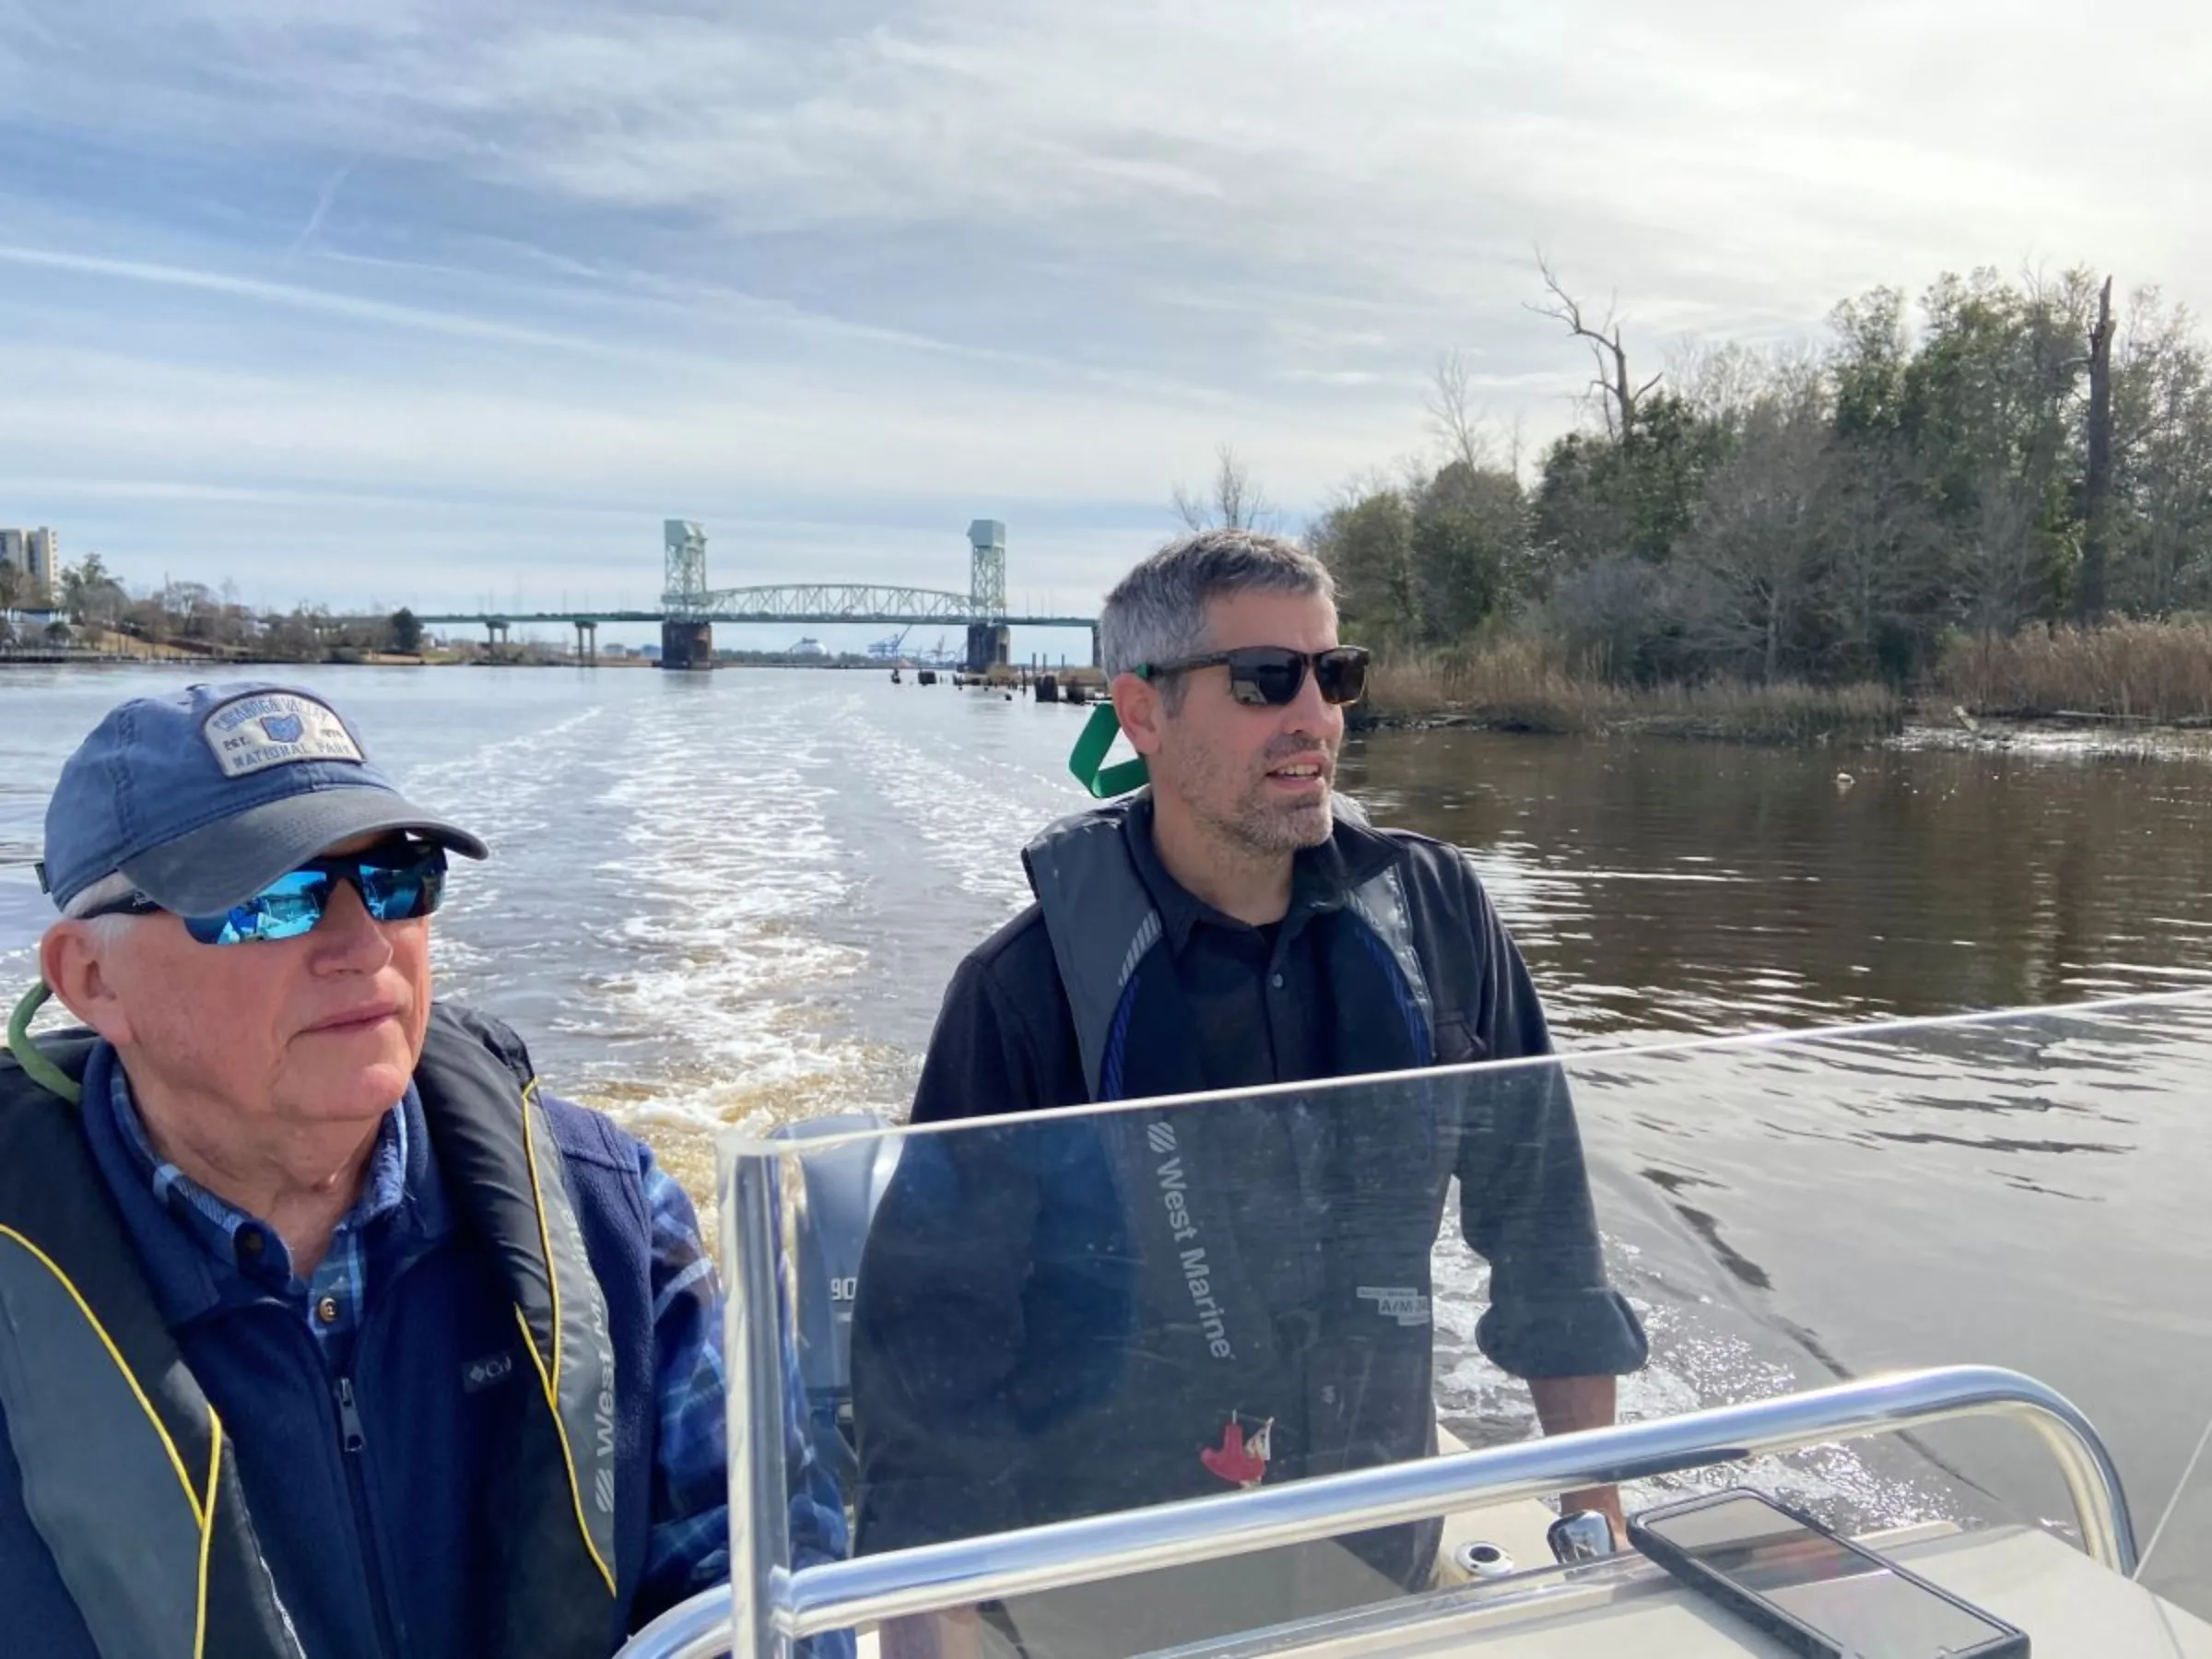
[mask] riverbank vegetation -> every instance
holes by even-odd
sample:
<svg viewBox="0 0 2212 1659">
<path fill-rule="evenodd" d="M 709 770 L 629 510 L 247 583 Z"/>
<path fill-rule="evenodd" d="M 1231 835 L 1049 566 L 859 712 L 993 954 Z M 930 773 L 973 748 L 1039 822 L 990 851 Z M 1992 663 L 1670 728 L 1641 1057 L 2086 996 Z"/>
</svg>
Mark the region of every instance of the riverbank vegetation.
<svg viewBox="0 0 2212 1659">
<path fill-rule="evenodd" d="M 2034 628 L 2007 638 L 1955 636 L 1945 651 L 1936 677 L 1945 697 L 1982 714 L 2033 719 L 2081 713 L 2114 720 L 2186 726 L 2212 725 L 2212 619 L 2186 618 L 2167 622 L 2120 620 L 2095 629 Z"/>
<path fill-rule="evenodd" d="M 18 573 L 0 568 L 0 651 L 67 650 L 88 654 L 134 654 L 151 658 L 187 657 L 249 663 L 354 663 L 420 657 L 426 647 L 424 627 L 408 608 L 356 617 L 335 616 L 327 606 L 301 603 L 288 612 L 244 606 L 228 582 L 218 591 L 200 582 L 172 581 L 134 595 L 108 569 L 100 554 L 93 553 L 63 570 L 52 607 L 10 618 L 8 609 L 29 601 Z"/>
<path fill-rule="evenodd" d="M 1912 697 L 2007 714 L 2077 711 L 2186 720 L 2212 714 L 2212 369 L 2192 317 L 2148 288 L 2120 298 L 2086 270 L 2007 282 L 1990 271 L 1939 277 L 1916 301 L 1884 288 L 1839 304 L 1823 342 L 1809 347 L 1685 347 L 1650 373 L 1616 318 L 1592 316 L 1547 268 L 1540 312 L 1594 359 L 1590 418 L 1524 466 L 1517 446 L 1485 428 L 1468 360 L 1449 355 L 1436 368 L 1428 411 L 1441 455 L 1351 486 L 1310 526 L 1310 543 L 1339 578 L 1347 632 L 1381 649 L 1375 712 L 1384 719 L 1461 718 L 1547 730 L 1676 729 L 1751 735 L 1868 735 L 1893 728 Z"/>
<path fill-rule="evenodd" d="M 1861 742 L 1901 731 L 1910 707 L 1905 696 L 1880 685 L 1818 686 L 1799 681 L 1752 683 L 1724 677 L 1642 686 L 1615 681 L 1571 661 L 1558 642 L 1524 634 L 1498 636 L 1465 650 L 1386 655 L 1372 671 L 1363 713 L 1367 724 L 1395 725 L 1465 724 L 1499 730 L 1568 735 L 1644 735 L 1771 743 Z"/>
</svg>

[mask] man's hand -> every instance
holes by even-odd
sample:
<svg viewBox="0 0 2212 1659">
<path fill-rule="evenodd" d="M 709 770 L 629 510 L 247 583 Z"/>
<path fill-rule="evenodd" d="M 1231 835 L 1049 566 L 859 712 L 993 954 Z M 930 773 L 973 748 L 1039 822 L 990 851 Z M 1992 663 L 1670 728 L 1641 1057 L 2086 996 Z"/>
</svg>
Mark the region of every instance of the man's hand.
<svg viewBox="0 0 2212 1659">
<path fill-rule="evenodd" d="M 1609 1375 L 1530 1379 L 1530 1389 L 1540 1422 L 1547 1436 L 1610 1426 L 1617 1418 L 1617 1379 Z M 1604 1513 L 1612 1528 L 1617 1547 L 1626 1546 L 1625 1521 L 1617 1488 L 1607 1486 L 1574 1489 L 1561 1495 L 1562 1513 L 1589 1509 Z"/>
<path fill-rule="evenodd" d="M 1610 1526 L 1616 1550 L 1628 1547 L 1625 1521 L 1618 1488 L 1611 1486 L 1580 1488 L 1561 1494 L 1560 1504 L 1562 1516 L 1581 1511 L 1593 1511 L 1605 1514 Z"/>
</svg>

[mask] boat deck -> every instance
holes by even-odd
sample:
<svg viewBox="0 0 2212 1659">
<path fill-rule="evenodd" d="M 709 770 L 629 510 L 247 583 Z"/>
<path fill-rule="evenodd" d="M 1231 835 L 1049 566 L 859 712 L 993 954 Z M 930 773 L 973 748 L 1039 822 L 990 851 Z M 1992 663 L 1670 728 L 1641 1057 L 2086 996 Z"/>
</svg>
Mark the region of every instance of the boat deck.
<svg viewBox="0 0 2212 1659">
<path fill-rule="evenodd" d="M 1574 1569 L 1554 1568 L 1426 1598 L 1420 1603 L 1348 1615 L 1295 1635 L 1284 1630 L 1203 1650 L 1220 1658 L 1262 1653 L 1301 1659 L 1425 1659 L 1431 1655 L 1480 1653 L 1486 1659 L 1586 1659 L 1594 1653 L 1639 1655 L 1639 1659 L 1788 1659 L 1789 1650 L 1674 1582 L 1653 1565 L 1632 1554 Z M 2031 1528 L 2009 1527 L 1983 1533 L 1877 1536 L 1867 1542 L 1913 1571 L 2029 1633 L 2035 1659 L 2212 1659 L 2212 1627 L 2104 1570 L 2058 1539 Z"/>
</svg>

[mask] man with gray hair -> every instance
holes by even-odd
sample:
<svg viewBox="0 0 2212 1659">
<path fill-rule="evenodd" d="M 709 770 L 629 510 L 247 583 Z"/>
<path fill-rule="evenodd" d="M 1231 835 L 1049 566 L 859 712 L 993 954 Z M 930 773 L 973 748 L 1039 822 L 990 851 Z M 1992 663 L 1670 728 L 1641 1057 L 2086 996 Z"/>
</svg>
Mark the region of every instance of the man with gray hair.
<svg viewBox="0 0 2212 1659">
<path fill-rule="evenodd" d="M 487 857 L 478 837 L 406 801 L 335 707 L 303 688 L 237 683 L 133 700 L 112 710 L 66 762 L 47 810 L 41 879 L 63 913 L 41 939 L 41 981 L 12 1021 L 0 1084 L 0 1645 L 23 1659 L 598 1658 L 676 1601 L 727 1581 L 729 1547 L 720 1288 L 688 1199 L 643 1147 L 603 1116 L 541 1092 L 520 1038 L 495 1020 L 432 1000 L 429 932 L 453 855 Z M 841 1553 L 843 1518 L 790 1422 L 791 1538 L 801 1561 Z M 50 989 L 84 1027 L 31 1040 L 28 1019 Z"/>
<path fill-rule="evenodd" d="M 1179 1111 L 985 1125 L 912 1140 L 873 1225 L 857 1288 L 853 1359 L 861 1472 L 856 1547 L 873 1551 L 1423 1455 L 1435 1449 L 1429 1264 L 1450 1181 L 1461 1181 L 1463 1231 L 1492 1270 L 1478 1342 L 1503 1370 L 1528 1379 L 1543 1427 L 1554 1433 L 1612 1422 L 1616 1378 L 1646 1358 L 1640 1323 L 1606 1280 L 1572 1109 L 1555 1066 L 1536 1065 L 1454 1086 L 1432 1082 L 1350 1098 L 1281 1095 Z M 1340 642 L 1329 571 L 1292 543 L 1236 528 L 1193 535 L 1144 560 L 1109 595 L 1099 628 L 1115 717 L 1150 774 L 1142 794 L 1054 824 L 1024 854 L 1036 901 L 960 963 L 946 996 L 913 1104 L 918 1124 L 1548 1054 L 1546 1021 L 1525 968 L 1464 853 L 1427 837 L 1373 829 L 1333 790 L 1347 707 L 1362 695 L 1369 653 Z M 1433 1524 L 1364 1535 L 1350 1548 L 1387 1583 L 1427 1583 L 1439 1534 Z M 1618 1518 L 1609 1488 L 1567 1498 Z"/>
</svg>

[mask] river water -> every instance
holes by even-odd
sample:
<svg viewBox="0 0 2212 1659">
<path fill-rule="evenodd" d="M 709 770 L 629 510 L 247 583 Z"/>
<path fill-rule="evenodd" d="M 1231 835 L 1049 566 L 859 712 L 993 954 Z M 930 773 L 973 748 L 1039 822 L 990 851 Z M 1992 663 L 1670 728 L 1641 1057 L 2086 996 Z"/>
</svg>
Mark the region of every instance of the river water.
<svg viewBox="0 0 2212 1659">
<path fill-rule="evenodd" d="M 1040 826 L 1085 800 L 1063 765 L 1081 712 L 862 673 L 485 670 L 311 669 L 409 792 L 485 833 L 496 859 L 459 870 L 435 937 L 441 993 L 486 1006 L 523 1029 L 548 1081 L 637 1126 L 697 1192 L 708 1187 L 713 1132 L 731 1123 L 903 1103 L 953 964 L 1027 900 L 1018 850 Z M 1923 1041 L 1910 1052 L 1715 1066 L 1687 1094 L 1590 1063 L 1585 1121 L 1616 1267 L 1652 1319 L 1659 1359 L 1626 1394 L 1630 1410 L 1664 1411 L 1886 1365 L 1987 1360 L 2033 1371 L 2079 1400 L 2115 1441 L 2147 1537 L 2212 1410 L 2212 1223 L 2199 1218 L 2212 994 L 2131 1017 L 2126 1040 Z M 1466 847 L 1521 944 L 1566 1049 L 2212 986 L 2212 761 L 2035 746 L 1782 751 L 1432 732 L 1376 733 L 1348 746 L 1341 780 L 1377 817 Z M 112 702 L 180 679 L 160 669 L 0 668 L 0 981 L 27 982 L 48 909 L 30 877 L 45 797 L 67 752 Z M 2147 1577 L 2212 1612 L 2212 1481 L 2199 1471 Z M 1521 1396 L 1464 1357 L 1444 1373 L 1462 1426 L 1517 1432 Z M 1826 1474 L 1865 1512 L 1898 1520 L 1924 1511 L 1926 1489 L 1855 1461 Z M 2019 1460 L 1947 1443 L 1946 1457 L 1978 1478 Z"/>
</svg>

